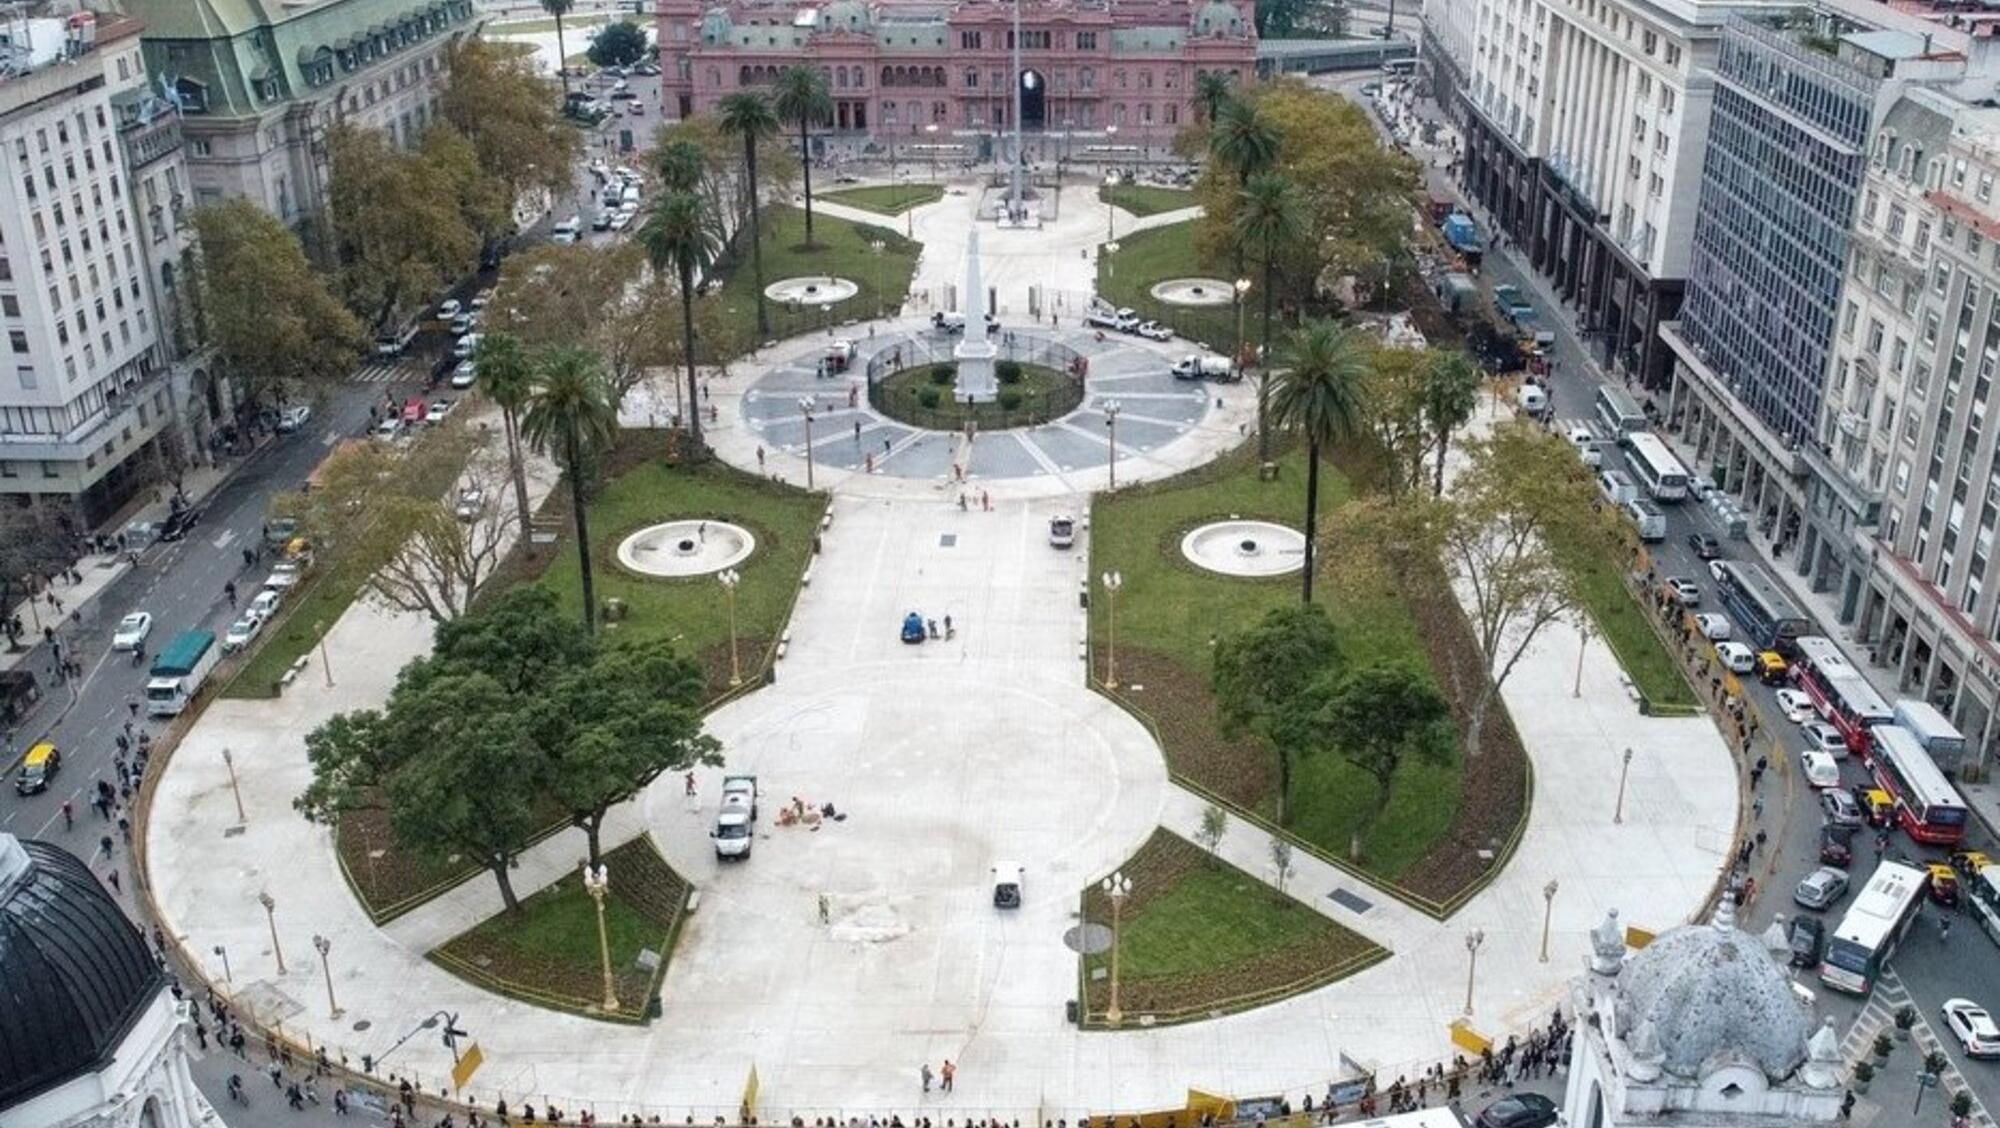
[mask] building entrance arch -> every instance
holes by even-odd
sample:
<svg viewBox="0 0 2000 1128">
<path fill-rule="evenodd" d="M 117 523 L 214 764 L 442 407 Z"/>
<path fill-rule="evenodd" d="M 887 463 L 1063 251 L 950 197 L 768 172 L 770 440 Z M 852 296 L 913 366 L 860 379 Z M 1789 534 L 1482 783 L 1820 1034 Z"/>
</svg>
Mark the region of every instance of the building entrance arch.
<svg viewBox="0 0 2000 1128">
<path fill-rule="evenodd" d="M 1046 94 L 1047 82 L 1044 76 L 1034 69 L 1024 68 L 1020 75 L 1020 124 L 1023 129 L 1040 130 L 1046 126 Z"/>
</svg>

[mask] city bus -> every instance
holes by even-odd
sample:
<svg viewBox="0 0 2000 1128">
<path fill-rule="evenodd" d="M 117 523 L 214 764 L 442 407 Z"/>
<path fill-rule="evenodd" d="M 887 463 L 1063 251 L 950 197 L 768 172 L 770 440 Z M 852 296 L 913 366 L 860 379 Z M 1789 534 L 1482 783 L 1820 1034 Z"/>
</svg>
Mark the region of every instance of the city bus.
<svg viewBox="0 0 2000 1128">
<path fill-rule="evenodd" d="M 1835 989 L 1866 996 L 1918 916 L 1927 877 L 1922 870 L 1886 860 L 1878 865 L 1829 937 L 1819 972 L 1822 982 Z"/>
<path fill-rule="evenodd" d="M 1793 666 L 1798 684 L 1813 700 L 1822 715 L 1842 733 L 1850 751 L 1864 757 L 1870 754 L 1870 729 L 1894 723 L 1894 711 L 1838 649 L 1831 639 L 1819 636 L 1805 636 L 1797 639 L 1797 653 Z"/>
<path fill-rule="evenodd" d="M 1989 865 L 1980 869 L 1965 880 L 1966 901 L 1982 928 L 1993 941 L 2000 944 L 2000 866 Z"/>
<path fill-rule="evenodd" d="M 1724 608 L 1752 644 L 1759 650 L 1775 650 L 1789 658 L 1795 653 L 1797 638 L 1809 627 L 1805 616 L 1783 593 L 1776 580 L 1760 565 L 1737 561 L 1716 561 L 1711 563 L 1711 570 L 1718 580 L 1718 596 Z"/>
<path fill-rule="evenodd" d="M 1655 501 L 1676 502 L 1684 500 L 1688 493 L 1689 474 L 1684 465 L 1668 449 L 1664 441 L 1652 433 L 1641 431 L 1627 434 L 1627 468 L 1635 479 L 1644 486 Z"/>
<path fill-rule="evenodd" d="M 1914 840 L 1931 845 L 1953 846 L 1964 837 L 1968 813 L 1967 806 L 1913 734 L 1895 725 L 1884 725 L 1873 729 L 1874 749 L 1871 766 L 1877 785 L 1895 799 L 1895 819 Z"/>
<path fill-rule="evenodd" d="M 1633 396 L 1621 387 L 1605 385 L 1598 390 L 1595 403 L 1596 417 L 1621 445 L 1626 442 L 1631 433 L 1647 430 L 1648 421 Z"/>
</svg>

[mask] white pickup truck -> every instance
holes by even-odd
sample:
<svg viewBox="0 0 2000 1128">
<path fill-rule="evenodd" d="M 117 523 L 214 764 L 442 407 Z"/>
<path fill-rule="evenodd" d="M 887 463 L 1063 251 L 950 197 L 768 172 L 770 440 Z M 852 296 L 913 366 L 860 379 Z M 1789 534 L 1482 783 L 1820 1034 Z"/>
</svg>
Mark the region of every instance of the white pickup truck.
<svg viewBox="0 0 2000 1128">
<path fill-rule="evenodd" d="M 711 835 L 718 860 L 747 860 L 751 854 L 757 808 L 757 781 L 754 775 L 742 774 L 725 776 L 720 807 Z"/>
</svg>

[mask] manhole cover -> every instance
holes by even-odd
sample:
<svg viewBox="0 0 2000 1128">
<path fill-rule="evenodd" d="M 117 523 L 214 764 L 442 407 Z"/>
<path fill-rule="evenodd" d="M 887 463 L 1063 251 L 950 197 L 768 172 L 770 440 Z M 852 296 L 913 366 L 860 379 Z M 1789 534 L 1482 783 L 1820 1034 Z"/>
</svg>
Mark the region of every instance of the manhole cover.
<svg viewBox="0 0 2000 1128">
<path fill-rule="evenodd" d="M 1101 953 L 1109 950 L 1112 943 L 1112 934 L 1110 929 L 1104 925 L 1092 923 L 1075 926 L 1065 931 L 1063 938 L 1065 945 L 1078 953 L 1088 955 Z"/>
<path fill-rule="evenodd" d="M 353 1030 L 357 1032 L 364 1032 L 372 1027 L 372 1021 L 363 1019 L 353 1023 Z"/>
</svg>

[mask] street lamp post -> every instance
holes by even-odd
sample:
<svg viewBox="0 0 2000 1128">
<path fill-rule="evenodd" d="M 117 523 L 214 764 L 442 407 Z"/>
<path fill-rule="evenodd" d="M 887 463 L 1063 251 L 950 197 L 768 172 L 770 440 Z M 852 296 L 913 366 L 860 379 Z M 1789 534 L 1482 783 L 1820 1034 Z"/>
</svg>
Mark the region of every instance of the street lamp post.
<svg viewBox="0 0 2000 1128">
<path fill-rule="evenodd" d="M 221 959 L 225 975 L 225 982 L 233 985 L 233 977 L 226 949 L 223 945 L 218 944 L 213 947 L 213 953 Z"/>
<path fill-rule="evenodd" d="M 1110 998 L 1106 1014 L 1107 1021 L 1114 1026 L 1119 1025 L 1122 1019 L 1119 996 L 1120 951 L 1122 904 L 1132 887 L 1130 879 L 1121 870 L 1115 872 L 1104 880 L 1101 887 L 1111 901 L 1113 920 L 1113 939 L 1111 951 Z"/>
<path fill-rule="evenodd" d="M 336 1000 L 330 972 L 329 955 L 331 943 L 324 935 L 315 934 L 312 942 L 321 959 L 323 972 L 329 1003 L 330 1017 L 338 1019 L 343 1013 Z"/>
<path fill-rule="evenodd" d="M 1108 641 L 1107 650 L 1107 670 L 1106 683 L 1109 688 L 1116 688 L 1117 684 L 1115 658 L 1116 597 L 1122 585 L 1122 574 L 1117 571 L 1107 571 L 1102 576 L 1102 582 L 1107 594 Z"/>
<path fill-rule="evenodd" d="M 814 463 L 812 441 L 812 426 L 816 404 L 812 398 L 802 397 L 798 402 L 803 415 L 805 430 L 805 452 L 807 464 L 807 487 L 809 492 L 814 489 Z"/>
<path fill-rule="evenodd" d="M 1116 425 L 1119 413 L 1122 409 L 1118 400 L 1105 400 L 1102 406 L 1105 415 L 1108 434 L 1109 463 L 1108 468 L 1108 488 L 1114 492 L 1116 488 L 1116 460 L 1117 452 Z"/>
<path fill-rule="evenodd" d="M 1573 697 L 1580 697 L 1580 688 L 1585 656 L 1590 636 L 1590 627 L 1588 619 L 1579 620 L 1579 650 L 1573 687 Z"/>
<path fill-rule="evenodd" d="M 738 644 L 735 609 L 735 592 L 740 581 L 740 573 L 732 568 L 723 571 L 717 578 L 725 589 L 727 599 L 730 636 L 730 650 L 732 670 L 730 685 L 734 688 L 742 683 L 738 654 Z"/>
<path fill-rule="evenodd" d="M 258 902 L 265 908 L 279 975 L 287 974 L 287 970 L 283 959 L 281 946 L 275 924 L 275 899 L 266 890 L 258 894 Z"/>
<path fill-rule="evenodd" d="M 1475 929 L 1465 935 L 1464 941 L 1468 954 L 1468 972 L 1466 992 L 1463 1013 L 1467 1016 L 1472 1015 L 1474 1010 L 1473 1000 L 1477 957 L 1477 953 L 1486 938 L 1483 930 Z"/>
<path fill-rule="evenodd" d="M 1249 278 L 1243 277 L 1236 280 L 1233 285 L 1236 307 L 1236 342 L 1232 363 L 1237 366 L 1239 372 L 1242 362 L 1244 345 L 1246 304 L 1245 299 L 1253 284 Z"/>
<path fill-rule="evenodd" d="M 1627 781 L 1629 774 L 1629 767 L 1634 755 L 1633 749 L 1627 746 L 1622 753 L 1621 772 L 1614 815 L 1614 823 L 1622 824 L 1624 803 Z"/>
<path fill-rule="evenodd" d="M 324 623 L 316 621 L 314 625 L 314 631 L 318 639 L 318 647 L 320 654 L 324 679 L 326 687 L 332 688 L 335 684 L 328 657 L 325 641 Z"/>
<path fill-rule="evenodd" d="M 1553 878 L 1542 888 L 1545 901 L 1545 912 L 1540 951 L 1540 962 L 1549 962 L 1549 943 L 1553 901 L 1559 889 L 1559 881 Z"/>
<path fill-rule="evenodd" d="M 1107 175 L 1104 179 L 1104 186 L 1106 190 L 1105 204 L 1107 213 L 1107 244 L 1115 239 L 1115 206 L 1110 197 L 1110 190 L 1115 188 L 1117 182 L 1114 177 Z"/>
<path fill-rule="evenodd" d="M 238 779 L 234 769 L 232 751 L 225 747 L 222 751 L 222 757 L 228 770 L 231 787 L 240 823 L 247 823 L 247 818 L 241 797 Z"/>
<path fill-rule="evenodd" d="M 604 912 L 604 899 L 608 891 L 608 870 L 601 864 L 593 868 L 586 859 L 582 867 L 582 876 L 586 888 L 595 903 L 604 989 L 603 1009 L 608 1012 L 616 1012 L 620 1006 L 614 990 Z"/>
<path fill-rule="evenodd" d="M 930 159 L 930 178 L 933 183 L 938 182 L 937 153 L 937 146 L 935 139 L 938 129 L 936 122 L 926 123 L 925 130 L 926 134 L 929 139 L 928 144 Z"/>
<path fill-rule="evenodd" d="M 1105 161 L 1108 176 L 1108 165 L 1112 157 L 1113 142 L 1119 129 L 1117 124 L 1108 124 L 1105 129 L 1107 140 Z"/>
</svg>

